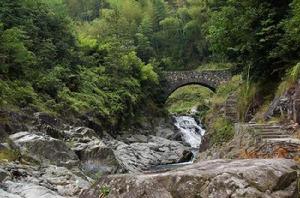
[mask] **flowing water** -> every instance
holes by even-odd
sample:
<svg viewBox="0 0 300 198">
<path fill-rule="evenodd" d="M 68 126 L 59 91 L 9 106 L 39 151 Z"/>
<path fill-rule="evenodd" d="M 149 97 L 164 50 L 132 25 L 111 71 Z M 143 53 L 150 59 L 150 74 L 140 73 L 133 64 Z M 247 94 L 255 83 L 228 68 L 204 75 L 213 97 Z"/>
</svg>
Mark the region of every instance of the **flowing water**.
<svg viewBox="0 0 300 198">
<path fill-rule="evenodd" d="M 180 133 L 185 144 L 191 147 L 191 151 L 192 151 L 195 157 L 197 153 L 198 153 L 201 142 L 202 137 L 205 133 L 205 131 L 199 123 L 191 116 L 176 116 L 174 125 L 178 128 L 179 132 Z M 194 157 L 192 160 L 188 162 L 171 164 L 155 166 L 152 170 L 158 171 L 165 171 L 173 169 L 177 167 L 180 167 L 191 164 L 193 163 Z"/>
<path fill-rule="evenodd" d="M 192 148 L 198 150 L 201 144 L 201 139 L 205 132 L 201 125 L 196 122 L 195 118 L 194 118 L 190 116 L 177 116 L 179 117 L 175 117 L 176 123 L 175 121 L 175 125 L 179 130 L 182 135 L 182 140 Z"/>
</svg>

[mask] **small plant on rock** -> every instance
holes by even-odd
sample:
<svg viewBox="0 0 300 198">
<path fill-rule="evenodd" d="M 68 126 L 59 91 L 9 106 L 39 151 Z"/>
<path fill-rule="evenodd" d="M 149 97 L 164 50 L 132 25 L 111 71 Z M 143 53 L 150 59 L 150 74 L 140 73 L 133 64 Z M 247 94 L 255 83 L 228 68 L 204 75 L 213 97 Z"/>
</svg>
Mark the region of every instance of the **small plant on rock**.
<svg viewBox="0 0 300 198">
<path fill-rule="evenodd" d="M 100 189 L 100 194 L 99 198 L 103 198 L 107 196 L 108 196 L 108 195 L 110 192 L 110 188 L 106 186 L 101 186 Z"/>
</svg>

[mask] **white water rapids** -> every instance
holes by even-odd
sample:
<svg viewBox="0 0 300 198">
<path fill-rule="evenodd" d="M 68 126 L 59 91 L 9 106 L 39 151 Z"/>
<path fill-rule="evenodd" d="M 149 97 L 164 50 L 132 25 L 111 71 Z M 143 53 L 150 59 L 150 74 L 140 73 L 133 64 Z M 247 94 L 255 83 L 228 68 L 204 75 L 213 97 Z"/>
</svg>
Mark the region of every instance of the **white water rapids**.
<svg viewBox="0 0 300 198">
<path fill-rule="evenodd" d="M 176 119 L 175 125 L 179 130 L 182 135 L 182 137 L 183 141 L 189 145 L 191 147 L 197 149 L 200 147 L 201 143 L 201 139 L 205 132 L 205 130 L 196 122 L 195 118 L 194 118 L 190 116 L 179 116 L 174 118 Z"/>
</svg>

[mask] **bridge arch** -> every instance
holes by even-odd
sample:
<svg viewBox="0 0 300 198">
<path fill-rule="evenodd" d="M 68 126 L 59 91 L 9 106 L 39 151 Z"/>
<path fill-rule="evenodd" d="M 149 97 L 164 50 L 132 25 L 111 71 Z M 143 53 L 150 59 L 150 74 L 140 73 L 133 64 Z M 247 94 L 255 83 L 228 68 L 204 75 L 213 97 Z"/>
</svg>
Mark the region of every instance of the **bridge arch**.
<svg viewBox="0 0 300 198">
<path fill-rule="evenodd" d="M 217 88 L 219 86 L 223 83 L 229 81 L 232 76 L 230 71 L 228 70 L 219 70 L 217 71 L 200 71 L 202 72 L 196 71 L 178 71 L 164 72 L 163 93 L 163 97 L 164 101 L 175 91 L 179 88 L 184 86 L 191 85 L 200 85 L 208 88 L 214 92 Z"/>
</svg>

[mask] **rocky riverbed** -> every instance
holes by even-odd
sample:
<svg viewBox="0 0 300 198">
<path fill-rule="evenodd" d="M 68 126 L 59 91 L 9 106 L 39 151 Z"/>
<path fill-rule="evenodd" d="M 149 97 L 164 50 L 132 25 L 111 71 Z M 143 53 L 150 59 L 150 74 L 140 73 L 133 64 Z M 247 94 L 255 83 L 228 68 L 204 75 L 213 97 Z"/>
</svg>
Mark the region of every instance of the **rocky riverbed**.
<svg viewBox="0 0 300 198">
<path fill-rule="evenodd" d="M 189 161 L 192 159 L 193 155 L 189 146 L 181 140 L 179 132 L 163 121 L 150 132 L 135 133 L 127 132 L 121 132 L 117 137 L 113 138 L 108 133 L 104 134 L 87 127 L 68 124 L 58 119 L 43 113 L 36 113 L 33 117 L 20 118 L 22 115 L 14 114 L 10 119 L 16 121 L 0 126 L 1 138 L 0 149 L 1 153 L 6 160 L 0 160 L 0 173 L 1 190 L 0 197 L 24 197 L 28 198 L 43 197 L 47 198 L 66 197 L 78 197 L 83 190 L 87 189 L 102 175 L 121 173 L 136 173 L 151 169 L 153 167 L 164 164 L 171 164 Z"/>
<path fill-rule="evenodd" d="M 0 124 L 1 141 L 0 146 L 0 198 L 57 198 L 64 197 L 68 198 L 83 197 L 83 198 L 104 196 L 113 197 L 214 197 L 294 197 L 298 191 L 296 183 L 298 166 L 291 160 L 217 160 L 200 162 L 190 165 L 183 164 L 161 169 L 155 167 L 162 165 L 176 164 L 184 162 L 191 162 L 193 158 L 193 152 L 199 144 L 195 144 L 204 132 L 198 123 L 191 118 L 185 118 L 175 119 L 176 124 L 162 119 L 157 120 L 157 125 L 150 127 L 146 125 L 137 131 L 124 131 L 113 137 L 108 132 L 98 131 L 96 127 L 90 128 L 81 123 L 68 123 L 43 113 L 36 113 L 32 116 L 17 114 L 13 113 L 5 124 Z"/>
</svg>

